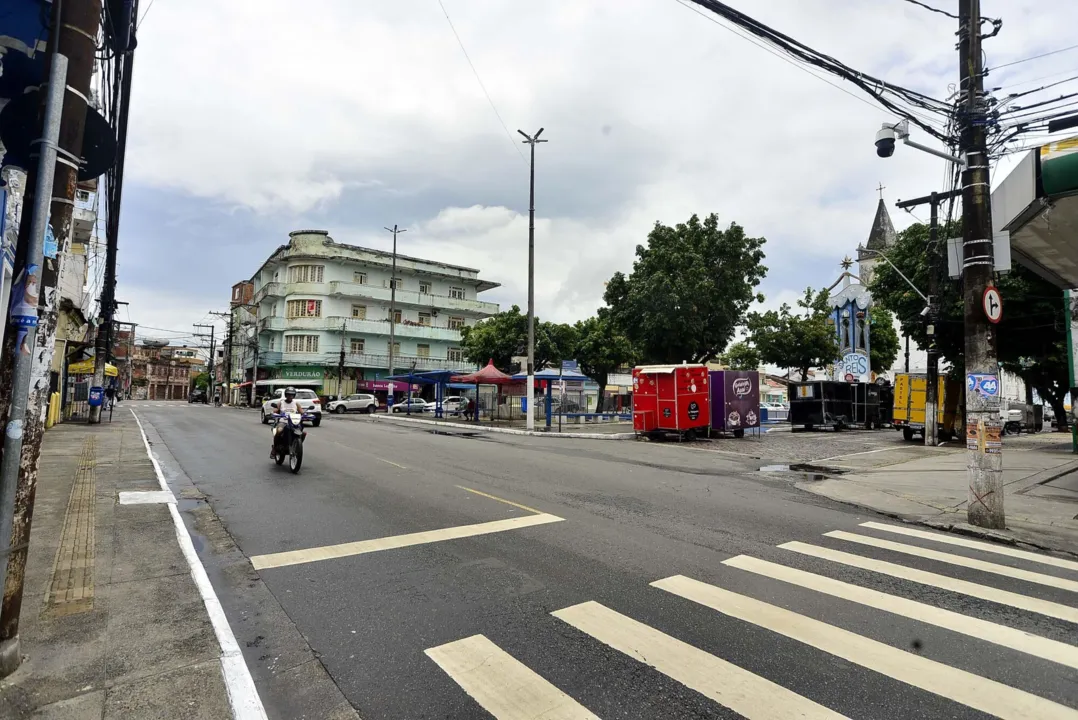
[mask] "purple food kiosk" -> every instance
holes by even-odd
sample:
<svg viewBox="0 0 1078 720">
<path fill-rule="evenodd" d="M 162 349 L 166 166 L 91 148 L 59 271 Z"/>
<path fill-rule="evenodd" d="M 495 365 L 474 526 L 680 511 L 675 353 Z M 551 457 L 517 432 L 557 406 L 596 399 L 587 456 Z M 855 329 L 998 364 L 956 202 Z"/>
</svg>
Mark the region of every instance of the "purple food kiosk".
<svg viewBox="0 0 1078 720">
<path fill-rule="evenodd" d="M 710 372 L 711 432 L 731 433 L 736 437 L 742 437 L 746 429 L 760 428 L 759 371 L 720 370 Z"/>
</svg>

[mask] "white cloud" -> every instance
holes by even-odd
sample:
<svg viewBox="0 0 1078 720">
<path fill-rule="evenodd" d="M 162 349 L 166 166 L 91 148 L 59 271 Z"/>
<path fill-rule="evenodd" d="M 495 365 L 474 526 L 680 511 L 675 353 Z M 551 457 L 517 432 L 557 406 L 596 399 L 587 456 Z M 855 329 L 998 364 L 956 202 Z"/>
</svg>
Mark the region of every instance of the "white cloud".
<svg viewBox="0 0 1078 720">
<path fill-rule="evenodd" d="M 585 2 L 560 0 L 537 3 L 443 0 L 517 147 L 516 128 L 547 127 L 537 160 L 536 309 L 544 319 L 573 320 L 593 312 L 613 271 L 630 269 L 634 250 L 657 220 L 670 224 L 713 211 L 768 239 L 768 300 L 793 299 L 805 285 L 826 286 L 838 276 L 837 262 L 867 237 L 882 180 L 888 202 L 944 189 L 945 163 L 903 147 L 889 161 L 876 158 L 871 142 L 879 123 L 892 118 L 848 83 L 828 78 L 862 100 L 847 95 L 672 1 Z M 285 0 L 156 2 L 140 34 L 128 170 L 129 181 L 281 217 L 276 238 L 257 237 L 260 248 L 284 242 L 288 231 L 305 224 L 327 227 L 338 241 L 386 247 L 380 199 L 408 203 L 407 252 L 478 267 L 485 277 L 504 283 L 493 295 L 505 305 L 527 303 L 527 169 L 492 112 L 436 2 L 358 3 L 347 0 L 314 0 L 300 6 Z M 739 1 L 738 8 L 855 67 L 941 98 L 957 80 L 956 22 L 906 3 L 853 0 L 774 0 L 766 4 Z M 1070 29 L 1078 25 L 1078 7 L 1073 2 L 985 1 L 985 14 L 1005 14 L 1002 34 L 986 43 L 989 63 L 1002 63 L 1070 44 Z M 1055 60 L 1010 66 L 990 75 L 990 82 L 1009 84 L 1058 70 Z M 207 309 L 228 298 L 224 285 L 206 292 Z M 248 267 L 234 270 L 236 280 L 252 272 L 268 251 L 258 250 Z M 169 291 L 181 294 L 187 279 L 179 276 Z M 913 219 L 895 211 L 893 220 L 900 228 Z M 363 203 L 364 218 L 349 212 L 355 202 Z"/>
</svg>

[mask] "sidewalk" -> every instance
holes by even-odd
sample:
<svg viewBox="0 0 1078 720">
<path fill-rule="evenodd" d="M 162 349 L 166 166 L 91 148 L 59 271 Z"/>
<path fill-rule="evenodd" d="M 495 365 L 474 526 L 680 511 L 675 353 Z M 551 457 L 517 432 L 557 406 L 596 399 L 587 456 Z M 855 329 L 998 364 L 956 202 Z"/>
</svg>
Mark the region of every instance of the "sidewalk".
<svg viewBox="0 0 1078 720">
<path fill-rule="evenodd" d="M 470 422 L 458 419 L 436 419 L 429 415 L 417 417 L 413 415 L 385 413 L 369 415 L 373 420 L 436 427 L 461 431 L 484 432 L 525 436 L 556 437 L 571 439 L 634 440 L 636 436 L 632 429 L 632 424 L 627 422 L 610 422 L 583 424 L 563 424 L 563 430 L 559 433 L 556 421 L 552 426 L 551 430 L 547 431 L 543 423 L 536 423 L 536 431 L 525 430 L 523 424 L 519 427 L 511 427 L 503 425 L 493 425 L 489 422 Z"/>
<path fill-rule="evenodd" d="M 128 408 L 120 404 L 110 425 L 62 424 L 45 433 L 20 624 L 22 667 L 0 682 L 0 717 L 12 720 L 27 718 L 77 720 L 153 718 L 195 720 L 217 720 L 233 716 L 222 672 L 222 650 L 184 554 L 167 504 L 119 504 L 120 491 L 161 491 L 138 425 Z"/>
<path fill-rule="evenodd" d="M 1006 531 L 991 531 L 969 525 L 966 521 L 967 503 L 966 453 L 963 446 L 924 449 L 930 456 L 904 461 L 898 455 L 893 463 L 880 468 L 881 454 L 830 458 L 824 465 L 842 470 L 844 474 L 830 473 L 827 479 L 796 483 L 800 489 L 846 503 L 862 506 L 907 520 L 945 529 L 1010 542 L 1023 542 L 1040 548 L 1078 554 L 1078 457 L 1071 453 L 1070 436 L 1061 434 L 1041 434 L 1005 438 L 1004 468 Z"/>
</svg>

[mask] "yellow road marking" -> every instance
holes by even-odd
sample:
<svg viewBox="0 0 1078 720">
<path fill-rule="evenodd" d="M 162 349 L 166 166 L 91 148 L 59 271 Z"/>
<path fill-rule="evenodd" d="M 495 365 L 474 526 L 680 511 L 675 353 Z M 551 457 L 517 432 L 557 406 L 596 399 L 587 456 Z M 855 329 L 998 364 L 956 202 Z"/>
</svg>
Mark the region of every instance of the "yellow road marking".
<svg viewBox="0 0 1078 720">
<path fill-rule="evenodd" d="M 456 485 L 457 488 L 500 502 L 528 511 L 537 514 L 544 514 L 540 510 L 502 498 L 477 490 L 463 486 Z"/>
</svg>

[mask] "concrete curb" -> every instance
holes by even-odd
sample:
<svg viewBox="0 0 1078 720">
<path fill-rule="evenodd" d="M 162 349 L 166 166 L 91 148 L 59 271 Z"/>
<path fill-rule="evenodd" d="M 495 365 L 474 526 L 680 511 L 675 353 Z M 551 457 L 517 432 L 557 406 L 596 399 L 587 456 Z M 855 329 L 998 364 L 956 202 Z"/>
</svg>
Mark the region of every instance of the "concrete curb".
<svg viewBox="0 0 1078 720">
<path fill-rule="evenodd" d="M 635 439 L 635 433 L 564 433 L 520 430 L 508 428 L 495 428 L 479 424 L 447 423 L 442 421 L 374 414 L 370 417 L 377 421 L 387 421 L 407 424 L 428 425 L 448 429 L 454 429 L 523 436 L 529 436 L 554 438 L 622 441 Z"/>
</svg>

